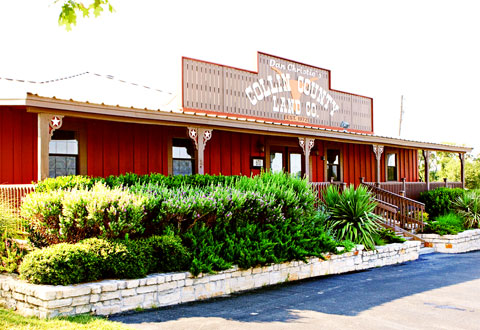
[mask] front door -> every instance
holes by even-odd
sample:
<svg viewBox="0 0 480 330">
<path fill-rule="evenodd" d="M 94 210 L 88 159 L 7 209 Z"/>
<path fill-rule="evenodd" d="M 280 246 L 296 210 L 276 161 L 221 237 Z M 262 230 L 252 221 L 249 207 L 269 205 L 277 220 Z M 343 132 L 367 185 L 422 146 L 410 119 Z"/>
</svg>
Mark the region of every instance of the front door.
<svg viewBox="0 0 480 330">
<path fill-rule="evenodd" d="M 270 149 L 270 171 L 275 172 L 285 171 L 293 175 L 301 177 L 305 174 L 304 166 L 303 155 L 300 148 L 288 147 L 273 147 L 273 145 Z"/>
</svg>

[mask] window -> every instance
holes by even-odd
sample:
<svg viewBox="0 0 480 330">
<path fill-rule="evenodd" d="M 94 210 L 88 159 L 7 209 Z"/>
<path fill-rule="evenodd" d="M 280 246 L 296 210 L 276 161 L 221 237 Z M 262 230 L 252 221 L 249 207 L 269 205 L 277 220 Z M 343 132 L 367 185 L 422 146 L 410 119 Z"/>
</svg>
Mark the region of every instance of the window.
<svg viewBox="0 0 480 330">
<path fill-rule="evenodd" d="M 277 151 L 272 151 L 270 154 L 270 168 L 272 172 L 282 172 L 284 168 L 283 161 L 283 152 Z"/>
<path fill-rule="evenodd" d="M 54 178 L 59 176 L 74 175 L 78 174 L 78 141 L 76 138 L 74 131 L 69 131 L 55 130 L 49 145 L 49 177 Z"/>
<path fill-rule="evenodd" d="M 298 153 L 290 153 L 289 156 L 290 156 L 289 163 L 290 174 L 294 176 L 301 177 L 302 175 L 302 154 Z"/>
<path fill-rule="evenodd" d="M 387 153 L 386 155 L 387 169 L 386 174 L 387 172 L 387 181 L 398 181 L 397 172 L 397 155 L 394 153 Z"/>
<path fill-rule="evenodd" d="M 195 156 L 194 148 L 191 139 L 178 139 L 174 138 L 172 142 L 172 163 L 173 175 L 189 175 L 194 173 L 195 163 L 194 154 Z"/>
<path fill-rule="evenodd" d="M 333 181 L 341 181 L 340 172 L 340 150 L 334 149 L 327 149 L 327 181 L 330 181 L 333 177 Z"/>
</svg>

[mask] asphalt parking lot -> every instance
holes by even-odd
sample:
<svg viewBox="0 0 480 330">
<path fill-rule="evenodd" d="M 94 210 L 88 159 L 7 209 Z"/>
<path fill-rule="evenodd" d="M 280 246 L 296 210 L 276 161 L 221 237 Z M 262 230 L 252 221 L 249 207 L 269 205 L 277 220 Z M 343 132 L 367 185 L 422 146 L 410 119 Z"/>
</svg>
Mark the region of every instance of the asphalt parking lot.
<svg viewBox="0 0 480 330">
<path fill-rule="evenodd" d="M 336 329 L 480 329 L 480 251 L 455 255 L 439 254 L 423 255 L 416 261 L 359 272 L 317 278 L 294 283 L 288 283 L 244 293 L 233 294 L 227 297 L 133 313 L 110 316 L 111 320 L 121 322 L 138 329 Z"/>
</svg>

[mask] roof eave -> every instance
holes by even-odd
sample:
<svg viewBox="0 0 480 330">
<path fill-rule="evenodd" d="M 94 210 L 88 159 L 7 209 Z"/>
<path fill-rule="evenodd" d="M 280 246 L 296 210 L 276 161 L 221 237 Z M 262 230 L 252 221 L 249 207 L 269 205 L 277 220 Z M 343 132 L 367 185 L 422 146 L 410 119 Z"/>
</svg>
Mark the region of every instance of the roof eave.
<svg viewBox="0 0 480 330">
<path fill-rule="evenodd" d="M 78 113 L 96 114 L 107 116 L 131 118 L 133 120 L 138 119 L 176 123 L 182 123 L 193 124 L 203 126 L 215 126 L 221 128 L 230 128 L 248 131 L 256 131 L 260 134 L 273 133 L 278 133 L 299 136 L 304 136 L 366 144 L 376 144 L 395 147 L 409 148 L 438 151 L 462 153 L 472 152 L 473 148 L 460 146 L 452 146 L 448 145 L 375 136 L 376 135 L 360 134 L 332 130 L 298 127 L 298 125 L 274 125 L 260 121 L 249 123 L 239 118 L 235 119 L 227 115 L 223 118 L 212 116 L 198 115 L 189 113 L 185 113 L 181 110 L 177 111 L 163 111 L 160 109 L 141 109 L 116 105 L 97 104 L 85 102 L 80 102 L 72 100 L 63 100 L 54 98 L 35 95 L 29 93 L 24 101 L 23 105 L 31 107 Z"/>
</svg>

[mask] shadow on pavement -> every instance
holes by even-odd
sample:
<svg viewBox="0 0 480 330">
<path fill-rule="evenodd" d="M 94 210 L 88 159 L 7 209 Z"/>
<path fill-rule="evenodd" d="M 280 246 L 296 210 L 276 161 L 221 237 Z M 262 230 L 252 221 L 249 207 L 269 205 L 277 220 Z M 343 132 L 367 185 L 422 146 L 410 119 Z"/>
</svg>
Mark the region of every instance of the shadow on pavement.
<svg viewBox="0 0 480 330">
<path fill-rule="evenodd" d="M 348 316 L 354 316 L 363 311 L 403 297 L 480 278 L 480 251 L 455 255 L 437 254 L 423 255 L 416 261 L 359 272 L 323 277 L 292 283 L 283 284 L 248 292 L 233 294 L 228 297 L 161 308 L 141 312 L 113 315 L 110 320 L 131 324 L 146 322 L 161 322 L 196 317 L 215 317 L 244 322 L 286 322 L 298 319 L 296 311 L 301 310 Z"/>
</svg>

